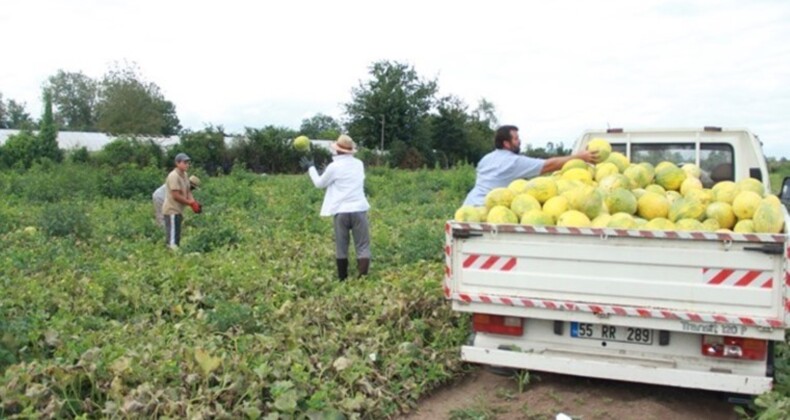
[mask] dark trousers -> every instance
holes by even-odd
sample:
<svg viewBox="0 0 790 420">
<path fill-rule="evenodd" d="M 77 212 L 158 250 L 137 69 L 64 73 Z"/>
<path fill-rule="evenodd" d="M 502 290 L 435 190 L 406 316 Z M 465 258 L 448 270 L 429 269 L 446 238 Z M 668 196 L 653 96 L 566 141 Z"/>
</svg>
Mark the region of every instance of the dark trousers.
<svg viewBox="0 0 790 420">
<path fill-rule="evenodd" d="M 181 237 L 181 228 L 183 217 L 181 214 L 175 214 L 173 215 L 164 215 L 164 220 L 166 236 L 166 246 L 179 246 Z"/>
</svg>

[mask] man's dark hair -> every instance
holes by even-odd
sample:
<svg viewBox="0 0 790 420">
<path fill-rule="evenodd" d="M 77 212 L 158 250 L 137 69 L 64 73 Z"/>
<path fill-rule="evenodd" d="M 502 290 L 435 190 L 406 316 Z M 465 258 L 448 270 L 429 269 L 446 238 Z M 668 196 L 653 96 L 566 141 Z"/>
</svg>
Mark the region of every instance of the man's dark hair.
<svg viewBox="0 0 790 420">
<path fill-rule="evenodd" d="M 495 149 L 502 149 L 504 146 L 503 142 L 512 140 L 511 131 L 518 131 L 518 127 L 513 125 L 505 125 L 500 127 L 496 130 L 495 137 Z"/>
</svg>

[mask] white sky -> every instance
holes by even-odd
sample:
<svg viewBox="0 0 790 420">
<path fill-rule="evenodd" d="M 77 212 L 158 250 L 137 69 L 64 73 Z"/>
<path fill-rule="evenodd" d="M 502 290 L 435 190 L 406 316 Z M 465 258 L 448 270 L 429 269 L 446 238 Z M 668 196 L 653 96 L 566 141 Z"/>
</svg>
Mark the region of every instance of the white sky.
<svg viewBox="0 0 790 420">
<path fill-rule="evenodd" d="M 113 62 L 136 62 L 147 80 L 155 82 L 175 105 L 183 127 L 201 129 L 207 124 L 222 125 L 231 132 L 271 124 L 298 129 L 302 119 L 321 112 L 342 119 L 342 104 L 351 100 L 351 89 L 367 78 L 369 66 L 376 60 L 407 62 L 424 78 L 437 78 L 441 95 L 455 94 L 473 109 L 481 97 L 495 104 L 500 122 L 519 125 L 523 137 L 535 145 L 561 141 L 568 147 L 585 129 L 719 126 L 747 128 L 760 136 L 767 156 L 790 157 L 790 0 L 655 0 L 455 1 L 401 0 L 394 2 L 332 0 L 225 1 L 109 0 L 5 0 L 0 8 L 0 26 L 3 36 L 0 70 L 0 90 L 5 98 L 27 102 L 27 110 L 37 119 L 41 113 L 41 84 L 60 69 L 100 79 Z"/>
</svg>

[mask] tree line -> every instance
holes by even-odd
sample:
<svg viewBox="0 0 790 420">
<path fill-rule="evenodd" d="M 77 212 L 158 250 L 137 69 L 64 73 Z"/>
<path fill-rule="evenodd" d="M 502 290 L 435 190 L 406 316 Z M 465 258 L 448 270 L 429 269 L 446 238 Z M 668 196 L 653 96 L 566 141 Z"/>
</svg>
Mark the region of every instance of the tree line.
<svg viewBox="0 0 790 420">
<path fill-rule="evenodd" d="M 24 130 L 0 148 L 0 165 L 7 167 L 29 167 L 37 159 L 44 158 L 59 162 L 64 156 L 62 151 L 42 152 L 46 130 L 101 132 L 117 135 L 118 139 L 93 155 L 84 150 L 69 151 L 69 158 L 75 161 L 99 163 L 116 158 L 123 152 L 130 160 L 143 165 L 167 165 L 167 151 L 155 152 L 155 141 L 140 136 L 180 136 L 179 149 L 188 151 L 196 164 L 202 165 L 208 173 L 228 172 L 236 163 L 256 172 L 297 172 L 298 153 L 290 148 L 290 139 L 303 134 L 313 139 L 334 139 L 342 132 L 348 132 L 363 149 L 359 156 L 369 164 L 386 164 L 398 168 L 449 167 L 462 163 L 474 164 L 493 147 L 493 134 L 498 122 L 494 104 L 483 98 L 472 108 L 455 95 L 439 96 L 439 80 L 422 77 L 412 65 L 391 61 L 378 61 L 369 66 L 369 77 L 351 89 L 351 100 L 343 105 L 344 117 L 341 121 L 321 113 L 303 120 L 298 130 L 270 125 L 260 128 L 246 128 L 244 133 L 226 133 L 221 125 L 209 126 L 197 131 L 182 128 L 173 102 L 167 100 L 157 85 L 144 79 L 138 67 L 133 64 L 114 65 L 101 79 L 95 80 L 81 73 L 61 70 L 47 79 L 42 88 L 45 105 L 44 115 L 36 122 L 26 112 L 24 103 L 9 99 L 5 102 L 0 92 L 0 128 L 16 128 Z M 567 153 L 562 144 L 531 150 L 527 152 L 540 158 Z M 319 162 L 328 159 L 328 155 L 321 150 L 312 150 Z M 235 138 L 229 145 L 223 140 L 229 136 Z"/>
</svg>

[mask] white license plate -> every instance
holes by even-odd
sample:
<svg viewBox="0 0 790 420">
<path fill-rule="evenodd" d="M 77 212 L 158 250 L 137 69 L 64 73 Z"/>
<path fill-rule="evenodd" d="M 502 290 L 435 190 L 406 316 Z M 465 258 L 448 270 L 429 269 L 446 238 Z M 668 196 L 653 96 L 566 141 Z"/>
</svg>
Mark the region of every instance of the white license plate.
<svg viewBox="0 0 790 420">
<path fill-rule="evenodd" d="M 571 322 L 570 335 L 574 338 L 589 339 L 630 343 L 636 344 L 651 345 L 653 341 L 654 334 L 653 330 L 642 328 L 618 326 L 598 324 Z"/>
</svg>

